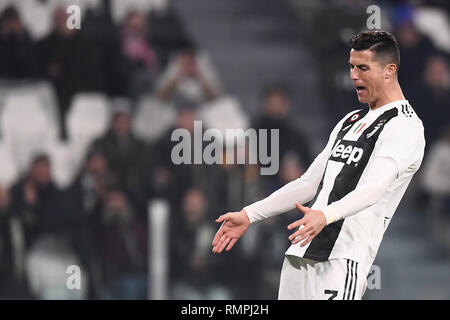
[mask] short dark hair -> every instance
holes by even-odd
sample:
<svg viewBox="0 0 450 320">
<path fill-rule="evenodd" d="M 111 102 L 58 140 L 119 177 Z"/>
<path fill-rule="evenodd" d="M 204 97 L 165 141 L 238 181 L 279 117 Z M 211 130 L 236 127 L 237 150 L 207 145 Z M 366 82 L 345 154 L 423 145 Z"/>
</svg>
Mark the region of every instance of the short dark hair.
<svg viewBox="0 0 450 320">
<path fill-rule="evenodd" d="M 352 37 L 349 42 L 351 48 L 357 51 L 368 50 L 375 52 L 375 56 L 382 64 L 384 66 L 390 63 L 393 63 L 397 65 L 397 72 L 400 65 L 400 54 L 398 44 L 394 36 L 389 33 L 385 31 L 378 31 L 373 30 L 369 31 L 363 31 L 357 34 Z"/>
<path fill-rule="evenodd" d="M 31 167 L 33 167 L 40 163 L 45 162 L 49 163 L 51 162 L 50 158 L 46 153 L 40 152 L 33 155 L 31 161 Z"/>
<path fill-rule="evenodd" d="M 271 83 L 263 87 L 260 94 L 262 100 L 264 101 L 266 100 L 273 95 L 280 95 L 284 97 L 289 100 L 291 99 L 291 90 L 289 86 L 285 83 L 278 82 L 276 83 Z"/>
<path fill-rule="evenodd" d="M 13 19 L 14 20 L 20 20 L 19 12 L 18 11 L 14 6 L 11 5 L 7 7 L 0 13 L 0 26 L 2 26 L 5 22 L 5 21 Z"/>
</svg>

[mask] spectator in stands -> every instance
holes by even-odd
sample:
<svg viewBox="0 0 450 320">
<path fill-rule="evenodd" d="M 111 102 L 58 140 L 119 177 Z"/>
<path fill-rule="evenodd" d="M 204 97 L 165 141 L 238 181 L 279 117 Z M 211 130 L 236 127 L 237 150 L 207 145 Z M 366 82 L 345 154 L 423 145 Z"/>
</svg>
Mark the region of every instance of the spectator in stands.
<svg viewBox="0 0 450 320">
<path fill-rule="evenodd" d="M 427 143 L 427 150 L 437 139 L 440 131 L 446 126 L 450 125 L 450 68 L 448 55 L 443 54 L 431 56 L 426 60 L 424 74 L 422 77 L 422 90 L 411 92 L 411 97 L 419 107 L 418 112 L 424 124 L 425 132 L 425 136 Z"/>
<path fill-rule="evenodd" d="M 448 160 L 450 157 L 450 126 L 448 126 L 442 130 L 442 134 L 439 140 L 432 144 L 427 160 L 424 165 L 423 180 L 423 184 L 425 188 L 429 193 L 438 197 L 450 197 L 450 163 Z"/>
<path fill-rule="evenodd" d="M 277 256 L 277 252 L 283 252 L 287 250 L 289 246 L 289 242 L 285 239 L 289 236 L 287 232 L 276 232 L 276 230 L 281 230 L 286 229 L 286 221 L 290 223 L 296 219 L 289 220 L 282 216 L 277 216 L 272 219 L 268 219 L 259 226 L 254 249 L 255 255 L 252 259 L 253 264 L 256 268 L 258 273 L 253 284 L 251 284 L 254 288 L 253 296 L 263 300 L 276 300 L 278 296 L 279 282 L 279 271 L 283 263 L 279 256 Z"/>
<path fill-rule="evenodd" d="M 166 67 L 171 55 L 176 52 L 181 43 L 185 43 L 189 37 L 186 33 L 185 28 L 176 11 L 171 3 L 167 2 L 164 9 L 156 10 L 150 10 L 147 15 L 148 29 L 152 44 L 158 57 L 158 63 L 160 70 L 164 70 Z"/>
<path fill-rule="evenodd" d="M 3 292 L 4 284 L 10 281 L 13 276 L 14 272 L 13 255 L 13 245 L 11 227 L 11 222 L 10 199 L 9 192 L 7 188 L 0 186 L 0 241 L 2 248 L 0 251 L 0 298 L 5 296 L 6 292 Z"/>
<path fill-rule="evenodd" d="M 51 174 L 51 164 L 48 156 L 44 154 L 38 154 L 33 159 L 28 173 L 11 188 L 11 205 L 13 214 L 17 216 L 22 225 L 25 236 L 25 248 L 30 248 L 37 239 L 42 235 L 46 233 L 60 233 L 65 231 L 62 228 L 65 224 L 67 216 L 67 211 L 61 201 L 61 193 L 54 184 Z"/>
<path fill-rule="evenodd" d="M 72 208 L 75 214 L 83 214 L 87 216 L 93 216 L 100 211 L 108 189 L 117 183 L 117 179 L 115 175 L 110 169 L 107 161 L 102 151 L 93 149 L 88 154 L 86 162 L 81 171 L 66 191 L 66 197 Z"/>
<path fill-rule="evenodd" d="M 127 62 L 130 74 L 129 95 L 134 98 L 144 93 L 152 92 L 153 80 L 158 71 L 158 60 L 149 38 L 147 30 L 148 22 L 147 24 L 146 16 L 137 11 L 130 11 L 126 16 L 122 26 L 121 37 L 122 50 Z"/>
<path fill-rule="evenodd" d="M 131 80 L 130 67 L 127 63 L 127 59 L 122 51 L 122 42 L 120 30 L 120 26 L 117 26 L 113 19 L 112 6 L 115 4 L 109 0 L 102 0 L 95 6 L 88 6 L 83 10 L 82 21 L 82 32 L 92 41 L 96 43 L 100 49 L 101 55 L 100 67 L 104 76 L 105 81 L 106 91 L 109 96 L 125 96 L 129 94 L 128 89 Z"/>
<path fill-rule="evenodd" d="M 393 13 L 393 22 L 395 29 L 395 33 L 400 49 L 401 65 L 399 69 L 399 81 L 404 89 L 405 96 L 409 96 L 415 92 L 420 92 L 423 88 L 422 80 L 425 67 L 425 63 L 429 57 L 435 53 L 436 49 L 429 38 L 425 35 L 420 33 L 414 25 L 414 9 L 407 5 L 401 5 L 396 8 Z M 424 107 L 414 101 L 414 99 L 410 99 L 411 105 L 417 105 L 418 112 Z"/>
<path fill-rule="evenodd" d="M 159 98 L 163 101 L 172 103 L 180 99 L 190 101 L 192 106 L 198 106 L 205 102 L 212 100 L 221 95 L 221 86 L 217 76 L 211 65 L 205 55 L 199 53 L 196 47 L 189 43 L 183 44 L 179 51 L 171 60 L 167 68 L 162 75 L 157 84 L 156 93 Z"/>
<path fill-rule="evenodd" d="M 107 192 L 101 214 L 101 224 L 96 227 L 93 237 L 94 242 L 92 243 L 99 261 L 102 277 L 101 283 L 103 288 L 101 298 L 108 299 L 147 299 L 147 242 L 146 225 L 139 221 L 130 203 L 126 194 L 121 188 L 116 186 L 111 188 Z"/>
<path fill-rule="evenodd" d="M 24 271 L 20 266 L 23 261 L 21 258 L 24 253 L 20 241 L 21 231 L 20 226 L 15 219 L 12 212 L 10 192 L 7 188 L 0 186 L 0 259 L 0 299 L 34 299 L 28 287 Z"/>
<path fill-rule="evenodd" d="M 154 144 L 154 150 L 157 150 L 155 162 L 155 167 L 153 176 L 153 189 L 156 195 L 167 198 L 171 204 L 172 208 L 180 209 L 179 200 L 182 196 L 192 185 L 197 184 L 201 181 L 204 170 L 204 166 L 185 164 L 181 164 L 177 165 L 172 161 L 171 154 L 173 147 L 180 142 L 171 140 L 172 133 L 177 129 L 185 129 L 190 133 L 191 139 L 191 148 L 193 148 L 194 135 L 194 122 L 196 119 L 195 110 L 188 104 L 179 107 L 177 118 L 174 126 L 168 129 Z M 193 155 L 193 149 L 190 154 Z"/>
<path fill-rule="evenodd" d="M 227 299 L 231 298 L 229 290 L 221 283 L 217 279 L 221 265 L 220 260 L 211 254 L 209 247 L 210 242 L 209 237 L 213 236 L 214 232 L 214 226 L 208 214 L 208 203 L 204 193 L 200 189 L 194 188 L 190 188 L 185 194 L 182 199 L 182 208 L 180 213 L 174 212 L 171 219 L 172 223 L 170 248 L 171 266 L 171 290 L 173 299 L 198 299 L 202 300 L 219 299 Z"/>
<path fill-rule="evenodd" d="M 50 34 L 38 42 L 41 75 L 51 81 L 55 87 L 58 97 L 60 107 L 61 125 L 61 132 L 62 138 L 66 138 L 65 115 L 70 106 L 71 99 L 74 94 L 81 91 L 105 91 L 105 81 L 102 66 L 102 59 L 100 47 L 81 31 L 76 29 L 69 29 L 66 23 L 68 16 L 64 7 L 59 7 L 54 11 L 53 20 L 53 25 Z"/>
<path fill-rule="evenodd" d="M 307 168 L 312 161 L 310 152 L 310 148 L 298 125 L 296 126 L 289 122 L 289 111 L 291 107 L 291 102 L 287 88 L 277 85 L 269 87 L 263 91 L 262 98 L 262 114 L 254 121 L 253 128 L 258 129 L 279 129 L 279 160 L 281 164 L 287 153 L 290 153 L 297 158 L 299 163 L 302 168 Z M 271 150 L 270 139 L 268 141 L 268 150 Z"/>
<path fill-rule="evenodd" d="M 102 152 L 105 156 L 110 168 L 117 175 L 118 183 L 122 185 L 139 217 L 145 217 L 146 203 L 149 196 L 148 190 L 150 185 L 150 171 L 152 164 L 150 154 L 150 146 L 135 136 L 131 131 L 130 116 L 131 109 L 128 100 L 116 98 L 113 102 L 113 116 L 110 128 L 105 135 L 93 142 L 93 148 Z"/>
<path fill-rule="evenodd" d="M 7 6 L 0 15 L 0 77 L 14 79 L 35 77 L 37 73 L 37 63 L 35 59 L 35 50 L 34 45 L 27 30 L 25 28 L 16 9 L 12 6 Z"/>
<path fill-rule="evenodd" d="M 77 254 L 86 270 L 89 272 L 89 296 L 97 298 L 101 296 L 100 279 L 98 272 L 98 261 L 93 246 L 95 232 L 101 224 L 101 214 L 108 190 L 117 183 L 116 175 L 110 169 L 103 153 L 98 150 L 91 150 L 88 155 L 86 162 L 72 184 L 65 191 L 64 202 L 68 208 L 70 215 L 70 227 L 66 232 L 70 240 L 72 247 Z"/>
<path fill-rule="evenodd" d="M 442 245 L 450 249 L 450 238 L 449 234 L 450 226 L 450 163 L 450 126 L 446 126 L 441 132 L 441 136 L 437 141 L 433 143 L 425 160 L 422 177 L 422 186 L 428 197 L 428 201 L 425 206 L 428 213 L 427 218 L 435 239 Z"/>
<path fill-rule="evenodd" d="M 298 219 L 298 211 L 292 210 L 285 214 L 276 216 L 271 219 L 266 219 L 258 228 L 258 232 L 255 251 L 258 254 L 254 257 L 255 263 L 258 267 L 260 272 L 259 281 L 257 281 L 256 290 L 259 299 L 276 299 L 278 294 L 278 287 L 279 277 L 278 273 L 282 264 L 281 260 L 277 253 L 287 250 L 289 243 L 288 239 L 289 233 L 285 226 Z M 277 184 L 270 187 L 275 188 L 269 191 L 272 192 L 279 188 L 296 179 L 302 174 L 305 169 L 299 162 L 298 157 L 288 152 L 284 157 L 280 165 L 280 171 L 277 177 Z M 274 232 L 274 230 L 284 230 L 284 232 Z"/>
<path fill-rule="evenodd" d="M 231 149 L 225 149 L 223 154 L 224 160 L 224 164 L 220 164 L 207 166 L 207 180 L 205 180 L 203 190 L 208 199 L 211 215 L 209 220 L 213 221 L 221 214 L 225 213 L 231 208 L 238 207 L 261 199 L 264 193 L 268 193 L 266 181 L 260 174 L 260 166 L 257 164 L 249 164 L 248 161 L 249 150 L 248 145 L 242 146 L 237 145 L 233 151 L 235 156 L 241 152 L 245 152 L 246 164 L 231 164 L 228 158 L 231 154 Z M 261 277 L 261 268 L 258 251 L 261 232 L 261 226 L 256 226 L 249 231 L 248 237 L 233 251 L 228 252 L 227 255 L 232 255 L 221 262 L 222 269 L 220 273 L 222 281 L 226 282 L 233 294 L 233 299 L 248 299 L 252 297 L 259 297 L 260 293 L 258 284 Z M 240 268 L 243 264 L 247 268 Z"/>
</svg>

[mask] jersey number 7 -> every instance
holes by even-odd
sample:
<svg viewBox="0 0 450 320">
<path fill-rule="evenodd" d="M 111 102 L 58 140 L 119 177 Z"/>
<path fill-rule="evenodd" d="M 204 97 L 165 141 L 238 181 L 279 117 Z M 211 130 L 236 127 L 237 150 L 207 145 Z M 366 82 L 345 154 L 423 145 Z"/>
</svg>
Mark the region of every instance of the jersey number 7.
<svg viewBox="0 0 450 320">
<path fill-rule="evenodd" d="M 331 294 L 331 295 L 328 300 L 334 300 L 334 298 L 338 295 L 338 291 L 336 290 L 329 290 L 325 289 L 324 292 L 326 294 Z"/>
</svg>

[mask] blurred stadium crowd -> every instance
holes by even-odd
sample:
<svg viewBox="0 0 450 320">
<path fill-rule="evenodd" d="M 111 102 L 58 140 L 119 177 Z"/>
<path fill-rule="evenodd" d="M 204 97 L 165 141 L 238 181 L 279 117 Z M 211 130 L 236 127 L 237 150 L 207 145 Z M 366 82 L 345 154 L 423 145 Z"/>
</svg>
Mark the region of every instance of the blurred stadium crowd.
<svg viewBox="0 0 450 320">
<path fill-rule="evenodd" d="M 169 242 L 168 299 L 276 299 L 282 254 L 288 245 L 286 225 L 298 215 L 294 212 L 255 224 L 232 251 L 219 256 L 212 254 L 210 244 L 217 227 L 214 221 L 220 214 L 236 210 L 267 195 L 304 172 L 321 146 L 312 146 L 311 133 L 294 121 L 292 115 L 302 110 L 293 97 L 296 88 L 290 83 L 267 83 L 256 89 L 261 92 L 253 115 L 234 92 L 230 92 L 213 63 L 214 57 L 197 44 L 196 34 L 189 32 L 174 6 L 168 1 L 73 1 L 82 6 L 81 29 L 68 30 L 66 6 L 70 1 L 34 0 L 0 1 L 0 298 L 115 299 L 147 299 L 151 280 L 148 275 L 150 261 L 148 203 L 153 199 L 165 199 L 169 205 Z M 393 1 L 381 6 L 390 18 L 383 22 L 397 36 L 401 51 L 400 82 L 407 98 L 423 120 L 426 131 L 427 151 L 421 174 L 414 182 L 415 203 L 426 211 L 431 233 L 436 235 L 436 243 L 450 253 L 450 231 L 450 84 L 448 3 L 436 1 L 427 6 Z M 326 6 L 320 1 L 285 0 L 280 4 L 295 12 L 300 38 L 315 60 L 314 69 L 317 75 L 317 93 L 325 103 L 327 130 L 345 113 L 359 107 L 347 71 L 348 48 L 345 42 L 351 34 L 365 28 L 366 12 L 354 9 L 369 5 L 363 1 L 330 1 Z M 203 120 L 206 127 L 235 127 L 280 130 L 280 170 L 276 176 L 260 176 L 258 164 L 174 165 L 171 159 L 171 134 L 175 128 L 184 128 L 192 132 L 197 119 Z M 67 290 L 64 286 L 68 265 L 81 265 L 84 290 Z M 48 17 L 34 23 L 24 22 L 35 11 L 37 17 Z"/>
</svg>

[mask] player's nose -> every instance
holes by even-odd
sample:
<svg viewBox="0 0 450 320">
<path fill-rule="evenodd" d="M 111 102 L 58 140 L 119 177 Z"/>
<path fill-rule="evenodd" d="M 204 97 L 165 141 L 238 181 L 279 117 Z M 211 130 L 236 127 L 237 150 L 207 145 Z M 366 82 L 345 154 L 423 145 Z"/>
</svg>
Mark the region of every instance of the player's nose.
<svg viewBox="0 0 450 320">
<path fill-rule="evenodd" d="M 353 82 L 357 82 L 355 81 L 359 80 L 358 74 L 355 69 L 357 68 L 354 68 L 350 70 L 350 77 Z"/>
</svg>

